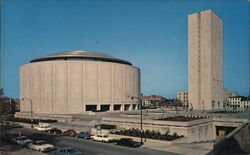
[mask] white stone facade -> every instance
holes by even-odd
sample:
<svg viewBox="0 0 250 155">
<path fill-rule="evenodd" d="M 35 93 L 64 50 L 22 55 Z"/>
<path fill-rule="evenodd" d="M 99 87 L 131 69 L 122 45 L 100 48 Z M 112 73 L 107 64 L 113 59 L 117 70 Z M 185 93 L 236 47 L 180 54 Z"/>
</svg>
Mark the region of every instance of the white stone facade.
<svg viewBox="0 0 250 155">
<path fill-rule="evenodd" d="M 62 114 L 80 113 L 80 112 L 105 109 L 105 111 L 122 110 L 131 110 L 137 108 L 137 103 L 131 100 L 131 96 L 139 96 L 140 92 L 140 69 L 131 65 L 109 62 L 96 61 L 78 60 L 69 60 L 65 61 L 61 60 L 55 60 L 53 61 L 46 61 L 34 62 L 20 66 L 20 98 L 27 98 L 32 100 L 33 109 L 31 110 L 35 113 Z M 21 100 L 21 112 L 29 112 L 31 109 L 30 100 Z"/>
<path fill-rule="evenodd" d="M 195 110 L 206 110 L 219 109 L 223 107 L 223 96 L 224 92 L 223 89 L 223 21 L 215 13 L 210 10 L 206 10 L 199 13 L 195 13 L 188 16 L 188 72 L 189 76 L 188 81 L 189 103 L 189 107 L 191 107 Z"/>
<path fill-rule="evenodd" d="M 237 96 L 233 97 L 230 97 L 228 98 L 229 100 L 228 106 L 231 108 L 237 108 L 235 109 L 239 108 L 244 109 L 250 108 L 250 99 L 246 97 L 242 96 Z"/>
</svg>

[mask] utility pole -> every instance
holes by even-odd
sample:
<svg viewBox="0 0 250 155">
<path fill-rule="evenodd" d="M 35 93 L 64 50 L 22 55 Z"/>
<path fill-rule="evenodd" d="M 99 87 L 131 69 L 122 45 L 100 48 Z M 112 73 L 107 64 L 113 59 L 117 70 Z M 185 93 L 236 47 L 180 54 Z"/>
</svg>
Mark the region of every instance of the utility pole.
<svg viewBox="0 0 250 155">
<path fill-rule="evenodd" d="M 22 98 L 22 101 L 26 100 L 30 101 L 30 112 L 31 124 L 31 128 L 33 128 L 33 109 L 32 105 L 33 107 L 32 103 L 32 99 L 26 98 Z"/>
<path fill-rule="evenodd" d="M 143 145 L 143 143 L 142 136 L 143 138 L 142 133 L 142 100 L 138 97 L 132 96 L 131 98 L 132 100 L 136 99 L 139 100 L 140 104 L 140 108 L 141 120 L 141 134 L 140 132 L 141 138 L 141 145 Z"/>
</svg>

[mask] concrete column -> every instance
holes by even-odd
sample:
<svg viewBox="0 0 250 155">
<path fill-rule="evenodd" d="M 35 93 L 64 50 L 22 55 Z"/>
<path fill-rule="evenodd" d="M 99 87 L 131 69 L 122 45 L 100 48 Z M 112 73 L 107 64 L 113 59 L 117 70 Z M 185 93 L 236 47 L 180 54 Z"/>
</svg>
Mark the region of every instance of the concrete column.
<svg viewBox="0 0 250 155">
<path fill-rule="evenodd" d="M 138 104 L 136 104 L 135 109 L 136 111 L 138 108 Z"/>
<path fill-rule="evenodd" d="M 101 105 L 99 104 L 97 104 L 97 110 L 101 110 Z"/>
<path fill-rule="evenodd" d="M 124 110 L 125 106 L 124 108 L 125 104 L 121 104 L 120 111 L 124 111 Z"/>
<path fill-rule="evenodd" d="M 129 109 L 129 111 L 133 110 L 133 106 L 134 105 L 130 104 Z"/>
<path fill-rule="evenodd" d="M 109 111 L 114 111 L 114 104 L 110 104 L 110 108 Z"/>
<path fill-rule="evenodd" d="M 82 111 L 85 112 L 86 110 L 86 106 L 87 105 L 83 104 Z"/>
</svg>

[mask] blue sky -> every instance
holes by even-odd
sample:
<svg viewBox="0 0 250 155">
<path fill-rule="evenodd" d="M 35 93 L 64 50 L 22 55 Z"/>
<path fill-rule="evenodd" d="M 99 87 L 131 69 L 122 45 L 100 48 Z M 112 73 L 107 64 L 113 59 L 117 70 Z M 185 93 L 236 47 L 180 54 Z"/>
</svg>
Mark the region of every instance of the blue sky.
<svg viewBox="0 0 250 155">
<path fill-rule="evenodd" d="M 2 78 L 1 82 L 6 95 L 15 98 L 19 98 L 19 66 L 28 62 L 33 58 L 43 56 L 49 54 L 68 50 L 83 49 L 106 53 L 129 61 L 141 69 L 141 90 L 143 94 L 148 95 L 154 94 L 169 97 L 175 97 L 177 90 L 187 89 L 188 85 L 188 74 L 187 65 L 188 61 L 187 30 L 187 18 L 188 14 L 208 9 L 211 9 L 219 15 L 224 21 L 224 86 L 229 90 L 236 90 L 241 95 L 249 95 L 249 34 L 248 30 L 249 26 L 249 2 L 246 0 L 223 0 L 219 1 L 211 0 L 192 0 L 188 1 L 158 0 L 132 1 L 120 0 L 98 0 L 94 1 L 82 0 L 2 0 L 1 9 L 1 42 L 2 70 L 1 74 Z"/>
</svg>

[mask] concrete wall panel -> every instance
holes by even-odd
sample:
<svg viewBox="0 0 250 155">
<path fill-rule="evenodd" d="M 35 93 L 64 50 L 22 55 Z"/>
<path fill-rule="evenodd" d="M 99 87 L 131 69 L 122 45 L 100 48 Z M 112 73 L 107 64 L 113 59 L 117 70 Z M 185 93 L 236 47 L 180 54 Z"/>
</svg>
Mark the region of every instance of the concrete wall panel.
<svg viewBox="0 0 250 155">
<path fill-rule="evenodd" d="M 114 103 L 118 103 L 123 101 L 123 77 L 124 79 L 123 74 L 123 65 L 117 64 L 118 65 L 113 65 L 113 101 Z"/>
<path fill-rule="evenodd" d="M 55 94 L 54 92 L 55 97 L 54 99 L 55 105 L 55 109 L 54 109 L 56 113 L 63 113 L 68 112 L 68 66 L 67 62 L 56 62 L 55 65 L 54 75 L 54 79 L 53 83 L 55 83 Z"/>
<path fill-rule="evenodd" d="M 22 102 L 21 98 L 25 95 L 23 95 L 24 90 L 23 92 L 23 82 L 24 84 L 23 77 L 24 71 L 23 67 L 20 67 L 19 80 L 20 78 L 20 88 L 19 86 L 20 90 L 19 92 L 20 94 L 20 102 L 23 103 L 25 102 Z M 20 104 L 20 109 L 24 109 L 24 105 L 22 104 Z"/>
<path fill-rule="evenodd" d="M 53 68 L 53 64 L 49 62 L 41 64 L 41 111 L 53 112 L 54 111 L 53 104 L 53 78 L 52 74 Z"/>
<path fill-rule="evenodd" d="M 99 72 L 98 76 L 99 82 L 99 102 L 104 103 L 111 103 L 112 101 L 112 64 L 108 63 L 101 63 L 103 62 L 99 63 Z"/>
<path fill-rule="evenodd" d="M 30 65 L 31 73 L 31 94 L 32 102 L 36 104 L 31 105 L 33 106 L 33 110 L 37 112 L 41 112 L 41 68 L 40 64 L 35 64 L 31 66 Z"/>
<path fill-rule="evenodd" d="M 23 85 L 19 87 L 21 88 L 20 92 L 22 96 L 19 97 L 22 98 L 30 98 L 30 67 L 27 65 L 23 65 L 21 68 L 22 73 L 19 75 L 21 75 L 21 79 L 19 80 L 23 81 L 19 83 Z M 22 111 L 26 111 L 26 112 L 31 110 L 30 107 L 30 101 L 25 99 L 26 100 L 21 100 L 20 108 L 24 110 Z"/>
<path fill-rule="evenodd" d="M 198 47 L 199 41 L 198 32 L 198 25 L 199 23 L 198 15 L 197 13 L 188 16 L 188 90 L 189 94 L 188 98 L 190 106 L 189 106 L 190 108 L 192 103 L 192 107 L 196 106 L 195 102 L 196 103 L 198 103 L 198 97 L 196 97 L 200 95 L 198 93 L 199 85 L 199 76 L 198 71 L 199 73 L 198 58 Z"/>
<path fill-rule="evenodd" d="M 124 94 L 124 99 L 125 103 L 130 103 L 131 101 L 131 99 L 130 99 L 133 94 L 132 95 L 133 87 L 133 80 L 134 80 L 132 76 L 132 71 L 131 67 L 127 66 L 124 66 L 124 92 L 123 96 Z"/>
<path fill-rule="evenodd" d="M 85 62 L 86 68 L 85 76 L 86 75 L 85 81 L 86 81 L 85 85 L 86 89 L 85 96 L 85 102 L 88 103 L 98 103 L 98 64 L 95 62 L 90 61 L 87 61 Z"/>
<path fill-rule="evenodd" d="M 202 12 L 201 15 L 201 59 L 201 90 L 200 88 L 201 94 L 201 98 L 200 103 L 202 103 L 200 110 L 209 109 L 211 109 L 211 68 L 211 43 L 211 17 L 210 12 Z"/>
<path fill-rule="evenodd" d="M 69 85 L 68 97 L 68 101 L 70 104 L 69 108 L 68 106 L 68 111 L 70 112 L 74 112 L 83 109 L 83 80 L 82 63 L 80 62 L 73 62 L 73 61 L 68 63 L 69 67 L 69 72 L 68 74 L 69 78 L 68 82 L 69 80 L 68 87 Z"/>
</svg>

